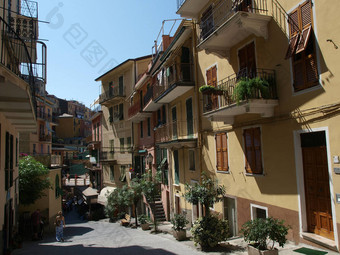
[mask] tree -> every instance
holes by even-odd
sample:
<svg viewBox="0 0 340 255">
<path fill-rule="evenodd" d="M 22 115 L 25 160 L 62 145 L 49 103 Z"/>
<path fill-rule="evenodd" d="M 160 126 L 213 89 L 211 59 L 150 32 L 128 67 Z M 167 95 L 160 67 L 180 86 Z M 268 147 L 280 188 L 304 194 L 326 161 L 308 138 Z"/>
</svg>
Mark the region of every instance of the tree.
<svg viewBox="0 0 340 255">
<path fill-rule="evenodd" d="M 142 189 L 142 185 L 139 179 L 134 178 L 130 183 L 130 187 L 132 202 L 134 206 L 135 220 L 136 227 L 138 226 L 137 213 L 137 207 L 139 202 L 143 196 Z"/>
<path fill-rule="evenodd" d="M 205 217 L 210 215 L 210 208 L 216 203 L 222 201 L 224 196 L 226 192 L 225 187 L 217 184 L 214 180 L 210 178 L 204 173 L 202 173 L 201 178 L 201 184 L 196 183 L 192 186 L 188 184 L 185 184 L 185 191 L 184 198 L 190 203 L 196 205 L 200 204 L 204 205 Z"/>
<path fill-rule="evenodd" d="M 132 193 L 127 185 L 125 185 L 121 188 L 118 188 L 113 191 L 108 197 L 107 205 L 105 208 L 105 212 L 108 217 L 112 220 L 113 220 L 116 213 L 126 213 L 128 208 L 131 206 L 132 197 Z"/>
<path fill-rule="evenodd" d="M 48 175 L 49 171 L 47 167 L 46 167 L 41 163 L 37 161 L 31 156 L 27 156 L 19 160 L 19 198 L 20 204 L 27 205 L 33 204 L 37 200 L 47 195 L 43 192 L 47 189 L 51 188 L 51 184 Z"/>
<path fill-rule="evenodd" d="M 141 181 L 141 187 L 143 194 L 151 207 L 151 209 L 153 213 L 155 212 L 155 204 L 156 198 L 160 196 L 161 173 L 160 171 L 158 172 L 153 176 L 151 171 L 150 169 L 147 173 L 143 174 Z M 154 214 L 153 218 L 155 228 L 155 232 L 157 232 L 157 221 Z"/>
</svg>

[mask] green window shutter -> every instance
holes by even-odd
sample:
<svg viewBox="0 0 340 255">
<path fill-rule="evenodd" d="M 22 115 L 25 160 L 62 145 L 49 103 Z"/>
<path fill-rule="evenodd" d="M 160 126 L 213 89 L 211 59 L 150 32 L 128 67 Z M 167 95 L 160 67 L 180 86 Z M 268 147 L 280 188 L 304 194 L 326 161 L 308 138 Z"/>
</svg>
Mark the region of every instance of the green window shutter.
<svg viewBox="0 0 340 255">
<path fill-rule="evenodd" d="M 174 153 L 174 166 L 175 170 L 174 168 L 175 174 L 175 184 L 179 184 L 179 167 L 178 154 L 178 150 L 175 150 Z"/>
<path fill-rule="evenodd" d="M 114 179 L 114 166 L 112 165 L 108 166 L 110 167 L 109 171 L 111 171 L 109 173 L 110 177 L 110 181 L 112 181 L 113 183 Z"/>
<path fill-rule="evenodd" d="M 126 180 L 126 168 L 123 164 L 121 167 L 120 165 L 120 180 L 121 182 L 125 182 Z"/>
</svg>

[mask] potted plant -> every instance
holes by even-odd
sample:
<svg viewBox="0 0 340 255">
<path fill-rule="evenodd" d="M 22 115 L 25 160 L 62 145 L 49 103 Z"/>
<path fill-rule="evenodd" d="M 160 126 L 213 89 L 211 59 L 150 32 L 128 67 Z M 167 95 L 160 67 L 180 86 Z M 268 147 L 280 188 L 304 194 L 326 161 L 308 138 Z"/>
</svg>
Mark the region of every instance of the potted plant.
<svg viewBox="0 0 340 255">
<path fill-rule="evenodd" d="M 262 219 L 262 218 L 249 221 L 245 223 L 242 227 L 241 233 L 243 233 L 245 241 L 249 243 L 248 248 L 248 254 L 251 255 L 255 254 L 268 255 L 278 255 L 278 250 L 274 246 L 276 241 L 280 247 L 283 247 L 287 240 L 286 237 L 289 227 L 284 225 L 284 221 L 276 219 L 269 217 L 271 218 Z"/>
<path fill-rule="evenodd" d="M 212 94 L 221 95 L 223 94 L 223 90 L 214 86 L 208 85 L 204 85 L 200 87 L 199 90 L 200 93 L 209 95 Z"/>
<path fill-rule="evenodd" d="M 150 228 L 148 220 L 148 217 L 144 214 L 140 214 L 142 215 L 139 215 L 138 219 L 142 228 L 142 230 L 149 230 Z"/>
<path fill-rule="evenodd" d="M 171 220 L 172 225 L 173 223 L 172 229 L 173 227 L 173 236 L 177 239 L 175 240 L 181 241 L 186 239 L 186 230 L 185 228 L 186 226 L 189 222 L 183 214 L 175 214 L 173 218 Z"/>
<path fill-rule="evenodd" d="M 268 81 L 259 77 L 255 77 L 257 78 L 241 78 L 237 83 L 234 89 L 232 97 L 236 101 L 238 105 L 240 101 L 245 100 L 252 98 L 268 98 L 269 96 L 269 88 L 270 86 Z"/>
</svg>

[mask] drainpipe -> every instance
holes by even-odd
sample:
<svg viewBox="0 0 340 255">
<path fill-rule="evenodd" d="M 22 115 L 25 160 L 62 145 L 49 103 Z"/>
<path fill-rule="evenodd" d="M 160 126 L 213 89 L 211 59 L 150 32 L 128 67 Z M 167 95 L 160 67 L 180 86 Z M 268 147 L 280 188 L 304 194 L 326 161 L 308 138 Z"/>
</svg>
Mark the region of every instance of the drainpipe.
<svg viewBox="0 0 340 255">
<path fill-rule="evenodd" d="M 202 169 L 203 156 L 202 149 L 203 149 L 202 142 L 203 138 L 202 137 L 202 114 L 200 104 L 200 99 L 198 83 L 198 54 L 196 45 L 197 39 L 197 35 L 196 31 L 197 27 L 197 23 L 193 21 L 193 35 L 194 53 L 193 57 L 194 55 L 195 84 L 195 88 L 197 108 L 197 112 L 198 120 L 197 119 L 198 127 L 198 131 L 197 129 L 198 137 L 198 142 L 197 147 L 199 151 L 199 159 L 200 175 L 201 177 Z"/>
</svg>

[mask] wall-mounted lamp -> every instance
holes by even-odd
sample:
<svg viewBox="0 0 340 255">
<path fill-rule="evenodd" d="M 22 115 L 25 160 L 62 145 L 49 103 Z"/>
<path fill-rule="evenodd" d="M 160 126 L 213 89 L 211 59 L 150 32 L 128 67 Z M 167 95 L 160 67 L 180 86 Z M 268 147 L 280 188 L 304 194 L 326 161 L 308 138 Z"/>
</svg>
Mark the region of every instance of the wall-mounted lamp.
<svg viewBox="0 0 340 255">
<path fill-rule="evenodd" d="M 332 39 L 327 39 L 327 42 L 331 42 L 336 50 L 337 48 L 338 50 L 338 46 L 334 43 Z"/>
</svg>

